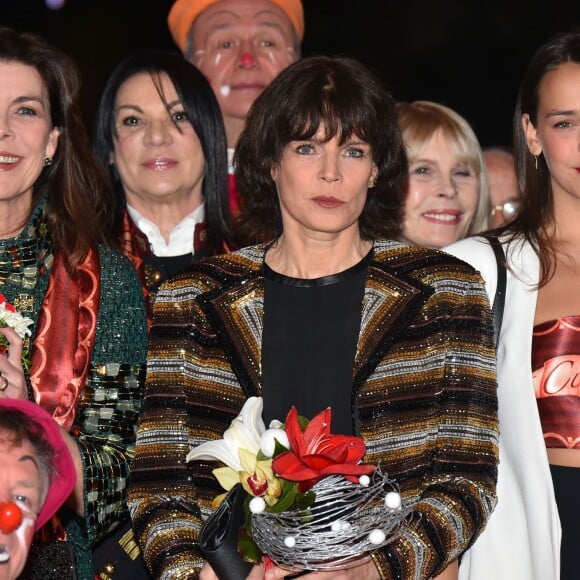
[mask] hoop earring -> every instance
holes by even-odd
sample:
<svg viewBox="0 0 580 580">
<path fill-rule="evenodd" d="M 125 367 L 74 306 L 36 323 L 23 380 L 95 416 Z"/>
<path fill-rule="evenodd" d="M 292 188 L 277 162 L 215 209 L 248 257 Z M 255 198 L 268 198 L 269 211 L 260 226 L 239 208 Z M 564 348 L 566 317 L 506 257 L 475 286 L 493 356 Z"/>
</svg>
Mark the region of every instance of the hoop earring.
<svg viewBox="0 0 580 580">
<path fill-rule="evenodd" d="M 44 166 L 47 167 L 52 165 L 53 163 L 53 159 L 49 157 L 45 157 L 44 162 Z"/>
</svg>

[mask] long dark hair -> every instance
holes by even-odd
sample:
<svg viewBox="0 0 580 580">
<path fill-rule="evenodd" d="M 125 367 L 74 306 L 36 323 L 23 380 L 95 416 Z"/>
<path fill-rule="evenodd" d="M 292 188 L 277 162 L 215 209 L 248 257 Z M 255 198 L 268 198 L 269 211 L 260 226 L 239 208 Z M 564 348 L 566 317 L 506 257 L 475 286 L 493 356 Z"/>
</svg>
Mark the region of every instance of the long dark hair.
<svg viewBox="0 0 580 580">
<path fill-rule="evenodd" d="M 525 133 L 522 124 L 522 115 L 527 114 L 532 124 L 536 127 L 539 102 L 539 87 L 546 74 L 569 62 L 580 63 L 580 30 L 574 32 L 558 34 L 538 49 L 529 63 L 520 86 L 513 121 L 514 149 L 520 188 L 523 193 L 521 209 L 515 219 L 500 231 L 508 233 L 511 240 L 521 235 L 528 241 L 540 259 L 540 275 L 539 286 L 546 284 L 554 274 L 556 262 L 556 249 L 550 233 L 554 218 L 553 195 L 550 178 L 550 172 L 543 155 L 538 156 L 537 161 L 528 149 Z"/>
<path fill-rule="evenodd" d="M 78 102 L 80 79 L 76 65 L 66 54 L 52 46 L 35 34 L 18 32 L 3 26 L 0 30 L 0 61 L 19 63 L 33 67 L 39 74 L 48 92 L 52 127 L 60 128 L 60 134 L 52 165 L 45 167 L 34 185 L 32 210 L 43 195 L 47 197 L 47 225 L 56 249 L 62 252 L 67 260 L 68 267 L 73 270 L 86 255 L 91 246 L 99 241 L 112 242 L 113 238 L 107 228 L 107 213 L 112 196 L 106 177 L 95 156 L 81 118 Z"/>
<path fill-rule="evenodd" d="M 311 139 L 322 125 L 325 130 L 328 141 L 338 135 L 342 143 L 355 135 L 371 145 L 373 160 L 378 170 L 373 189 L 369 190 L 366 203 L 358 222 L 362 238 L 398 237 L 408 176 L 406 155 L 398 126 L 395 105 L 391 96 L 375 75 L 359 62 L 348 58 L 310 57 L 293 64 L 279 74 L 257 99 L 250 110 L 245 129 L 239 139 L 234 161 L 237 180 L 244 201 L 240 221 L 247 238 L 264 239 L 278 237 L 282 231 L 282 222 L 276 187 L 270 172 L 280 161 L 284 147 L 292 140 Z"/>
<path fill-rule="evenodd" d="M 113 70 L 106 83 L 97 113 L 94 140 L 94 147 L 101 164 L 108 172 L 115 190 L 114 213 L 114 230 L 120 235 L 123 212 L 126 206 L 125 194 L 119 177 L 110 159 L 116 137 L 115 122 L 115 100 L 120 87 L 126 80 L 140 73 L 148 73 L 160 91 L 159 75 L 165 73 L 169 77 L 200 141 L 205 159 L 205 171 L 202 190 L 205 206 L 207 241 L 208 249 L 212 254 L 223 253 L 224 243 L 231 244 L 233 236 L 231 230 L 232 222 L 228 198 L 226 137 L 221 114 L 216 98 L 208 82 L 197 68 L 178 54 L 164 51 L 147 51 L 127 57 Z M 160 99 L 166 104 L 164 95 L 160 92 Z"/>
</svg>

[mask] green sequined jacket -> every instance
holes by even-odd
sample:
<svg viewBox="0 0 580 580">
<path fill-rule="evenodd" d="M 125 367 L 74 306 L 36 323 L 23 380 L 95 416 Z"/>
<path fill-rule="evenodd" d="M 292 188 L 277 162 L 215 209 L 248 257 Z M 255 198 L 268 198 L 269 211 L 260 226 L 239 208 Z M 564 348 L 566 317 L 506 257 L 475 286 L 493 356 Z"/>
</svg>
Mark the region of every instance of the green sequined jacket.
<svg viewBox="0 0 580 580">
<path fill-rule="evenodd" d="M 64 521 L 70 539 L 75 546 L 78 578 L 93 578 L 89 547 L 127 516 L 126 500 L 129 472 L 134 452 L 135 432 L 143 394 L 147 337 L 144 301 L 139 280 L 131 263 L 117 251 L 101 246 L 99 252 L 101 271 L 101 292 L 96 333 L 88 379 L 81 393 L 74 426 L 71 431 L 76 438 L 83 462 L 85 518 Z M 42 224 L 42 202 L 20 235 L 16 239 L 0 240 L 0 290 L 20 312 L 36 321 L 32 331 L 34 336 L 39 309 L 48 285 L 52 260 L 52 247 L 49 236 Z"/>
<path fill-rule="evenodd" d="M 494 347 L 488 300 L 479 275 L 468 265 L 444 253 L 387 241 L 374 243 L 373 260 L 368 269 L 358 346 L 353 371 L 352 407 L 354 431 L 365 439 L 367 447 L 366 462 L 380 464 L 398 483 L 405 498 L 415 503 L 413 515 L 403 526 L 399 538 L 372 555 L 382 578 L 426 579 L 439 572 L 471 544 L 484 527 L 496 503 L 495 489 L 498 457 L 497 408 Z M 264 289 L 262 267 L 265 246 L 256 246 L 231 254 L 202 260 L 164 285 L 157 297 L 151 333 L 145 399 L 139 427 L 129 503 L 134 527 L 149 567 L 156 579 L 195 578 L 203 561 L 195 548 L 200 526 L 211 510 L 211 500 L 221 491 L 211 472 L 217 465 L 198 461 L 188 465 L 185 459 L 190 448 L 210 439 L 219 439 L 248 397 L 261 394 L 261 346 Z"/>
</svg>

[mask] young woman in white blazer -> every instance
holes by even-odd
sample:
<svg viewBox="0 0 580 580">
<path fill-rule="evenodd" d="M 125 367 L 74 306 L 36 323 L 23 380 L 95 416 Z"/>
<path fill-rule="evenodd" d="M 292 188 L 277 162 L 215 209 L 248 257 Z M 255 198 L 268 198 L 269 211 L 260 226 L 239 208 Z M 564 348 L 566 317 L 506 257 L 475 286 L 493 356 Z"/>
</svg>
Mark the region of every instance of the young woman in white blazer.
<svg viewBox="0 0 580 580">
<path fill-rule="evenodd" d="M 524 193 L 521 211 L 514 221 L 498 231 L 506 255 L 507 284 L 503 322 L 498 348 L 498 372 L 500 435 L 500 460 L 498 484 L 498 504 L 484 532 L 461 560 L 460 580 L 566 580 L 580 578 L 580 552 L 575 545 L 580 534 L 580 383 L 580 254 L 580 32 L 558 35 L 541 47 L 531 60 L 520 87 L 514 119 L 514 143 L 520 187 Z M 445 249 L 475 266 L 486 281 L 491 302 L 494 298 L 497 282 L 496 258 L 488 242 L 482 237 L 463 240 Z"/>
</svg>

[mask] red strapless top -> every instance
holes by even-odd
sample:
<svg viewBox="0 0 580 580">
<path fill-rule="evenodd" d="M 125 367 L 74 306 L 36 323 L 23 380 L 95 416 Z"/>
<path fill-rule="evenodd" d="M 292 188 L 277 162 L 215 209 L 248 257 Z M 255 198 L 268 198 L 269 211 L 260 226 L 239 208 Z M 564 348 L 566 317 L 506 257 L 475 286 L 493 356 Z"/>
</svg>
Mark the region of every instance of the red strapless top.
<svg viewBox="0 0 580 580">
<path fill-rule="evenodd" d="M 580 316 L 570 316 L 540 324 L 534 327 L 532 346 L 532 368 L 535 391 L 545 442 L 548 448 L 580 448 Z"/>
</svg>

